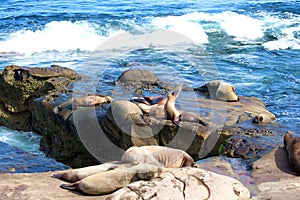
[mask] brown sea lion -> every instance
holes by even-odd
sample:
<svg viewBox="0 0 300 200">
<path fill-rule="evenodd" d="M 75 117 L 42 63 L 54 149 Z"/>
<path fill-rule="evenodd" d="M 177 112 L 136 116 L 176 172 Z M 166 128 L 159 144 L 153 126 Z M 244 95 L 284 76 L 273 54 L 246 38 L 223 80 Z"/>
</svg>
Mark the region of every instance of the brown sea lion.
<svg viewBox="0 0 300 200">
<path fill-rule="evenodd" d="M 196 116 L 196 114 L 188 112 L 177 110 L 176 105 L 176 100 L 178 96 L 179 95 L 176 95 L 168 93 L 167 97 L 167 101 L 164 107 L 167 121 L 168 120 L 172 120 L 172 122 L 178 126 L 180 126 L 180 121 L 185 121 L 194 122 L 204 125 L 202 126 L 207 126 L 207 124 L 201 120 Z"/>
<path fill-rule="evenodd" d="M 109 162 L 98 165 L 81 168 L 76 169 L 72 169 L 57 173 L 53 175 L 53 178 L 57 178 L 66 181 L 71 182 L 75 182 L 80 180 L 91 175 L 102 172 L 112 170 L 121 165 L 121 162 L 119 161 L 112 161 L 114 162 Z"/>
<path fill-rule="evenodd" d="M 287 132 L 284 137 L 284 144 L 286 151 L 287 149 L 288 155 L 289 163 L 292 168 L 298 173 L 300 174 L 300 138 L 298 137 L 292 137 L 292 133 L 291 132 Z"/>
<path fill-rule="evenodd" d="M 118 167 L 112 170 L 98 173 L 87 177 L 81 180 L 74 183 L 68 184 L 62 184 L 60 187 L 64 189 L 81 192 L 85 194 L 94 195 L 99 195 L 108 194 L 113 192 L 120 188 L 126 186 L 132 182 L 140 180 L 149 180 L 154 177 L 158 176 L 162 170 L 160 167 L 154 165 L 148 164 L 141 164 L 135 165 L 131 164 L 127 164 L 127 166 Z"/>
<path fill-rule="evenodd" d="M 130 100 L 137 105 L 144 113 L 150 113 L 152 109 L 153 110 L 163 110 L 164 108 L 165 102 L 166 104 L 167 98 L 164 96 L 145 96 L 141 97 L 135 97 Z M 159 113 L 159 111 L 156 112 Z"/>
<path fill-rule="evenodd" d="M 239 98 L 235 91 L 235 87 L 230 84 L 220 80 L 217 80 L 206 83 L 205 85 L 204 85 L 194 90 L 204 93 L 208 93 L 208 97 L 212 99 L 217 100 L 229 102 L 235 102 L 239 101 Z"/>
<path fill-rule="evenodd" d="M 167 147 L 159 146 L 142 146 L 140 147 L 134 146 L 127 149 L 127 150 L 123 155 L 121 159 L 122 162 L 125 162 L 137 164 L 142 163 L 146 163 L 167 168 L 193 167 L 195 164 L 193 158 L 184 151 Z"/>
<path fill-rule="evenodd" d="M 141 97 L 134 97 L 130 100 L 134 103 L 145 113 L 150 114 L 150 112 L 156 116 L 160 116 L 163 117 L 165 113 L 164 112 L 164 107 L 167 101 L 167 97 L 165 96 L 145 96 Z M 172 94 L 177 97 L 178 97 L 182 89 L 182 85 L 180 82 L 178 86 L 177 86 Z"/>
</svg>

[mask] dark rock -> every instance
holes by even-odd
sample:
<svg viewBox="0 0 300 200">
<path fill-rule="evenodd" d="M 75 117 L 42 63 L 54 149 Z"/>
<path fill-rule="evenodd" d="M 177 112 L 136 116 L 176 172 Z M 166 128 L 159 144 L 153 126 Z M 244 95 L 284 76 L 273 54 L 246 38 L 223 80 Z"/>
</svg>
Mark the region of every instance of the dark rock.
<svg viewBox="0 0 300 200">
<path fill-rule="evenodd" d="M 140 69 L 130 69 L 132 70 L 127 70 L 123 72 L 121 76 L 118 78 L 117 82 L 122 84 L 125 85 L 141 85 L 156 84 L 160 81 L 159 80 L 152 72 L 146 70 Z"/>
<path fill-rule="evenodd" d="M 32 130 L 32 123 L 30 123 L 31 112 L 29 107 L 32 101 L 36 98 L 45 95 L 51 91 L 60 92 L 65 92 L 67 85 L 73 81 L 77 80 L 78 76 L 75 71 L 65 68 L 57 66 L 52 66 L 49 68 L 30 68 L 13 65 L 5 66 L 4 72 L 0 74 L 0 90 L 2 95 L 0 95 L 0 123 L 3 125 L 13 129 L 28 131 Z"/>
<path fill-rule="evenodd" d="M 79 167 L 97 164 L 99 164 L 99 161 L 91 155 L 82 142 L 73 117 L 74 113 L 83 117 L 87 122 L 87 127 L 90 118 L 94 116 L 90 116 L 90 112 L 91 108 L 84 108 L 76 110 L 73 110 L 72 107 L 66 107 L 62 110 L 57 110 L 57 107 L 63 102 L 73 97 L 70 95 L 63 95 L 65 96 L 57 97 L 54 102 L 47 96 L 37 99 L 33 102 L 32 109 L 33 117 L 32 115 L 33 130 L 38 133 L 42 135 L 40 145 L 40 149 L 45 152 L 47 156 L 55 158 L 58 161 L 68 165 L 74 168 Z"/>
</svg>

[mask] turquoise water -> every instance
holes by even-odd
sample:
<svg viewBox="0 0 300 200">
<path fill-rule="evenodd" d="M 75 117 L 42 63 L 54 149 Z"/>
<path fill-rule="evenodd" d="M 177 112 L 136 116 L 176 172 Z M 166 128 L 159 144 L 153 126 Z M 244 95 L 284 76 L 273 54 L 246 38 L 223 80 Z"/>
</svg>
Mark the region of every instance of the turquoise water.
<svg viewBox="0 0 300 200">
<path fill-rule="evenodd" d="M 195 87 L 201 85 L 208 80 L 222 79 L 235 85 L 238 94 L 245 96 L 255 96 L 264 100 L 269 110 L 276 114 L 278 122 L 282 124 L 299 136 L 300 120 L 299 116 L 300 78 L 300 1 L 261 0 L 257 1 L 222 1 L 218 0 L 210 1 L 181 1 L 113 1 L 82 1 L 78 0 L 72 1 L 34 1 L 11 0 L 2 2 L 0 10 L 0 52 L 15 52 L 0 54 L 0 69 L 7 65 L 12 64 L 22 65 L 30 67 L 47 67 L 52 64 L 56 64 L 71 68 L 83 73 L 95 76 L 105 83 L 99 90 L 109 94 L 113 82 L 125 68 L 126 63 L 133 61 L 141 62 L 147 65 L 149 69 L 164 79 L 169 80 L 182 80 Z M 120 50 L 109 50 L 97 55 L 95 49 L 115 42 L 119 44 L 125 42 L 115 37 L 126 34 L 138 37 L 152 33 L 157 30 L 167 30 L 180 34 L 189 39 L 193 43 L 184 47 L 175 45 L 171 50 L 155 44 Z M 44 157 L 38 149 L 39 137 L 32 133 L 15 132 L 0 126 L 0 141 L 34 154 L 38 157 Z M 168 38 L 160 37 L 159 42 L 164 43 Z M 0 144 L 0 149 L 7 147 Z"/>
</svg>

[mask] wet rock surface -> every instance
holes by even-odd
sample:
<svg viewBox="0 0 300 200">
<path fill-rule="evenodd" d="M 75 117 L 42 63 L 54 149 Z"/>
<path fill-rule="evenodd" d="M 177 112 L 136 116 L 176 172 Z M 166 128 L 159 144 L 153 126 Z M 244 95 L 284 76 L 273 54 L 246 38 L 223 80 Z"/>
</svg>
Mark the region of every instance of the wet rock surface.
<svg viewBox="0 0 300 200">
<path fill-rule="evenodd" d="M 51 91 L 60 92 L 66 92 L 66 88 L 68 84 L 77 80 L 78 76 L 76 72 L 70 69 L 57 66 L 52 66 L 49 68 L 30 68 L 13 65 L 6 66 L 3 72 L 0 76 L 0 89 L 1 93 L 0 98 L 0 124 L 1 124 L 10 128 L 19 130 L 28 131 L 32 130 L 30 103 L 36 98 L 47 94 Z"/>
</svg>

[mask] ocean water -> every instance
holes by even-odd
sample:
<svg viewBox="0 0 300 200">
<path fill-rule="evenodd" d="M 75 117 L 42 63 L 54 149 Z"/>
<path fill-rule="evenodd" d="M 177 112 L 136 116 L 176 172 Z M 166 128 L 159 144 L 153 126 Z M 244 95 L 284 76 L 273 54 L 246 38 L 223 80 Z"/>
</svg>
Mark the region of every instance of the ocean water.
<svg viewBox="0 0 300 200">
<path fill-rule="evenodd" d="M 253 0 L 249 1 L 235 0 L 224 1 L 218 0 L 211 0 L 195 1 L 189 0 L 165 1 L 149 0 L 139 1 L 135 0 L 119 1 L 112 0 L 104 1 L 92 0 L 86 1 L 78 0 L 44 1 L 28 0 L 8 0 L 2 2 L 0 9 L 0 69 L 2 70 L 6 65 L 13 64 L 31 67 L 48 67 L 52 64 L 56 64 L 74 69 L 81 73 L 92 75 L 105 84 L 99 89 L 104 93 L 110 94 L 114 80 L 119 76 L 127 62 L 140 62 L 144 64 L 161 78 L 170 81 L 184 81 L 188 84 L 195 87 L 213 79 L 222 79 L 235 85 L 238 94 L 244 96 L 254 96 L 264 100 L 268 109 L 276 115 L 278 122 L 299 136 L 300 122 L 300 109 L 299 105 L 300 89 L 300 0 Z M 44 159 L 44 155 L 39 150 L 39 138 L 36 134 L 19 132 L 0 127 L 0 141 L 4 143 L 35 155 L 39 158 Z M 42 169 L 36 167 L 36 171 L 65 168 L 58 163 Z M 13 166 L 18 158 L 17 154 L 7 166 Z M 35 168 L 31 166 L 29 170 L 21 172 L 34 172 Z M 8 147 L 0 143 L 0 150 Z M 87 93 L 92 87 L 87 82 Z M 3 154 L 1 158 L 5 159 L 7 155 Z M 181 44 L 183 36 L 185 45 Z M 28 161 L 24 166 L 31 165 Z M 172 43 L 171 47 L 168 42 Z"/>
</svg>

